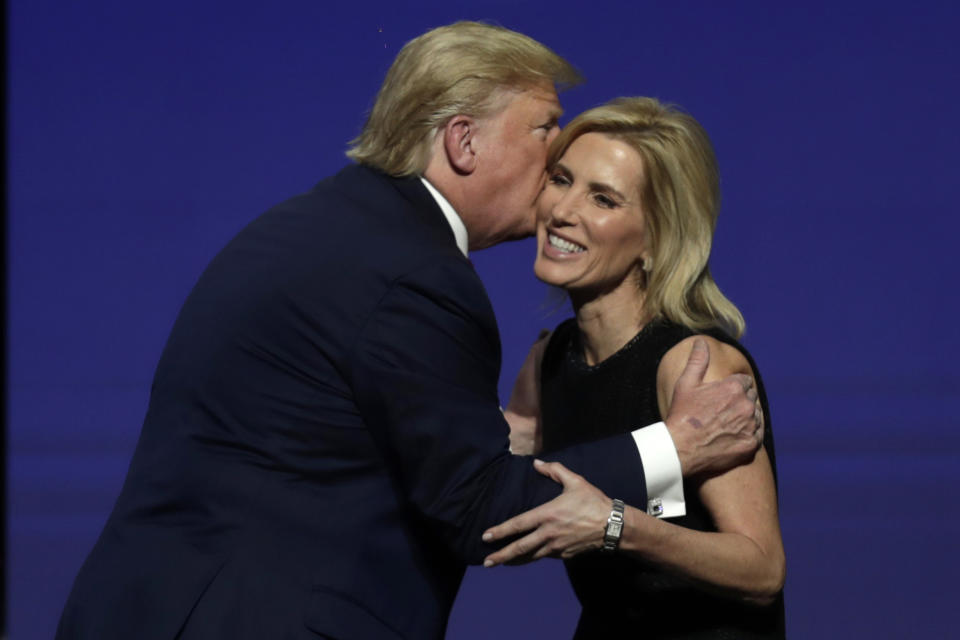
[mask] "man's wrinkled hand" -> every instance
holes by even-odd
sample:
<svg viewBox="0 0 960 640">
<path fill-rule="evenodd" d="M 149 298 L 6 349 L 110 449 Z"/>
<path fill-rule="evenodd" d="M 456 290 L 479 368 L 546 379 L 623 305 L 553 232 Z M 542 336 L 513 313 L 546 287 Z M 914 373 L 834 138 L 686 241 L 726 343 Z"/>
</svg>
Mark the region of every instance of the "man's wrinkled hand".
<svg viewBox="0 0 960 640">
<path fill-rule="evenodd" d="M 570 471 L 560 463 L 548 463 L 538 460 L 534 462 L 536 470 L 564 486 L 563 493 L 553 500 L 508 520 L 486 531 L 483 535 L 483 541 L 490 543 L 513 537 L 520 537 L 485 559 L 484 566 L 489 567 L 505 563 L 520 564 L 548 557 L 570 558 L 584 551 L 602 548 L 604 531 L 612 502 L 606 495 L 577 474 Z"/>
<path fill-rule="evenodd" d="M 696 339 L 685 368 L 676 384 L 669 414 L 665 422 L 676 447 L 684 476 L 720 473 L 752 459 L 763 440 L 763 416 L 753 379 L 748 375 L 736 374 L 715 382 L 702 382 L 710 360 L 709 348 L 704 340 Z"/>
</svg>

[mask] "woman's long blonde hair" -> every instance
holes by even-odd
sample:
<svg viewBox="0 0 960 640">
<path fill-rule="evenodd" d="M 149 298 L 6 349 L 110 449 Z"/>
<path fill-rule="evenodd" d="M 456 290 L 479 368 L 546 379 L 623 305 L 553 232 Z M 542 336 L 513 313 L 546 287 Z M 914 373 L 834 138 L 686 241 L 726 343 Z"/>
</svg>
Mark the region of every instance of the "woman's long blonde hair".
<svg viewBox="0 0 960 640">
<path fill-rule="evenodd" d="M 721 293 L 710 273 L 708 262 L 720 202 L 719 179 L 716 159 L 707 134 L 693 117 L 655 99 L 638 97 L 617 99 L 582 113 L 565 127 L 551 146 L 547 164 L 552 168 L 576 138 L 590 132 L 602 133 L 628 144 L 641 155 L 645 175 L 641 197 L 646 226 L 645 240 L 650 256 L 645 266 L 644 307 L 648 319 L 663 318 L 697 329 L 719 327 L 735 337 L 741 337 L 745 328 L 744 318 L 734 304 Z"/>
</svg>

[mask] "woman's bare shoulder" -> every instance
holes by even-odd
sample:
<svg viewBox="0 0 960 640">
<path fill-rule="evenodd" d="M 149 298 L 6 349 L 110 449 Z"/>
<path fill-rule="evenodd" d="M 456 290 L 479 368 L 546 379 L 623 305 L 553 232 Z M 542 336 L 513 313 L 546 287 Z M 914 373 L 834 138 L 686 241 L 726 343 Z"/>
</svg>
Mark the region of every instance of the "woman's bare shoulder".
<svg viewBox="0 0 960 640">
<path fill-rule="evenodd" d="M 657 375 L 658 396 L 661 401 L 662 408 L 667 408 L 676 382 L 684 370 L 696 339 L 706 341 L 710 354 L 710 362 L 704 378 L 705 382 L 719 380 L 736 373 L 754 375 L 747 359 L 737 348 L 708 335 L 696 334 L 683 339 L 666 352 L 659 365 Z"/>
</svg>

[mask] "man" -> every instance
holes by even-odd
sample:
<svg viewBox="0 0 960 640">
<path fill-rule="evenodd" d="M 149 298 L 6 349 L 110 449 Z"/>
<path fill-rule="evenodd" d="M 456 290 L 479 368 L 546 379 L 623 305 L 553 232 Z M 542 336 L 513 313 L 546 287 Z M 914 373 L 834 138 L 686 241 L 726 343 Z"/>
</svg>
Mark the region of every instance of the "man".
<svg viewBox="0 0 960 640">
<path fill-rule="evenodd" d="M 535 472 L 528 458 L 510 456 L 496 391 L 500 345 L 492 309 L 465 252 L 531 233 L 534 203 L 543 183 L 546 148 L 556 133 L 560 111 L 554 87 L 576 79 L 569 65 L 537 42 L 503 28 L 462 22 L 429 32 L 405 46 L 389 72 L 368 122 L 349 155 L 359 162 L 254 220 L 214 259 L 185 303 L 158 365 L 143 430 L 122 493 L 101 537 L 76 580 L 58 629 L 59 638 L 440 638 L 466 563 L 479 563 L 492 549 L 480 539 L 484 529 L 557 496 L 560 488 Z M 718 385 L 686 385 L 668 418 L 684 472 L 732 465 L 757 448 L 752 399 L 741 379 Z M 587 477 L 601 489 L 633 504 L 646 504 L 650 482 L 633 437 L 623 436 L 561 452 L 554 458 Z M 668 430 L 662 425 L 636 436 L 642 444 L 659 431 L 673 457 Z"/>
</svg>

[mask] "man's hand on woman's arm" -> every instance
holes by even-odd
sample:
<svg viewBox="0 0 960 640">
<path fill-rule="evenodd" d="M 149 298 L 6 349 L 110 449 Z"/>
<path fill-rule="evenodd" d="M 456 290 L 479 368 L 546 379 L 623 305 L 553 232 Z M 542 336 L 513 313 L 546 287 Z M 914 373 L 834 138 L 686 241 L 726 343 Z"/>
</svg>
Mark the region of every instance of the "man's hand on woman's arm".
<svg viewBox="0 0 960 640">
<path fill-rule="evenodd" d="M 620 552 L 630 554 L 686 577 L 704 588 L 747 603 L 762 605 L 772 602 L 783 585 L 785 562 L 777 515 L 776 493 L 770 462 L 754 438 L 762 438 L 763 427 L 748 420 L 742 429 L 705 424 L 693 428 L 706 434 L 707 438 L 693 439 L 695 456 L 681 456 L 684 472 L 711 474 L 698 484 L 700 497 L 718 529 L 714 533 L 680 527 L 629 506 L 625 507 Z M 485 565 L 527 562 L 549 556 L 566 558 L 601 547 L 613 500 L 579 476 L 558 463 L 536 462 L 537 470 L 563 485 L 563 493 L 556 499 L 487 530 L 482 538 L 487 542 L 517 538 L 486 558 Z M 733 379 L 739 387 L 722 423 L 741 423 L 751 401 L 752 377 L 738 382 L 738 375 L 720 378 L 734 371 L 749 370 L 749 365 L 739 353 L 721 355 L 708 377 L 718 382 L 703 383 L 709 357 L 704 339 L 697 339 L 677 384 L 662 397 L 677 399 L 677 388 L 701 389 L 706 386 L 711 394 Z M 737 460 L 748 462 L 720 474 Z M 687 418 L 702 422 L 695 413 L 680 413 Z M 674 377 L 682 360 L 668 368 Z"/>
<path fill-rule="evenodd" d="M 713 473 L 728 469 L 753 458 L 762 441 L 763 420 L 752 378 L 746 375 L 736 374 L 714 382 L 703 382 L 710 363 L 710 351 L 704 339 L 697 337 L 684 367 L 673 388 L 666 424 L 676 447 L 684 476 Z M 486 559 L 491 563 L 527 562 L 551 555 L 567 557 L 602 542 L 602 526 L 597 526 L 598 521 L 605 523 L 610 509 L 610 499 L 580 476 L 559 465 L 537 463 L 537 470 L 564 485 L 564 492 L 555 499 L 488 530 L 484 535 L 484 541 L 491 542 L 526 534 Z M 536 350 L 535 344 L 525 368 Z"/>
<path fill-rule="evenodd" d="M 664 421 L 676 447 L 683 476 L 710 475 L 725 471 L 751 460 L 763 441 L 763 416 L 752 377 L 744 374 L 735 374 L 714 382 L 704 382 L 704 376 L 710 363 L 710 352 L 704 339 L 697 338 L 683 371 L 675 385 L 669 412 Z"/>
</svg>

